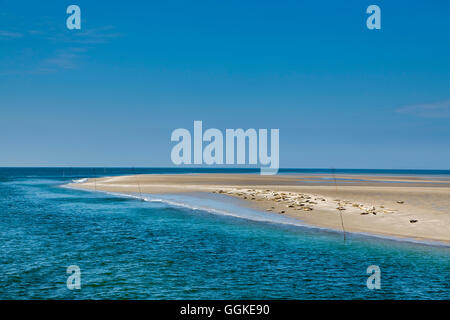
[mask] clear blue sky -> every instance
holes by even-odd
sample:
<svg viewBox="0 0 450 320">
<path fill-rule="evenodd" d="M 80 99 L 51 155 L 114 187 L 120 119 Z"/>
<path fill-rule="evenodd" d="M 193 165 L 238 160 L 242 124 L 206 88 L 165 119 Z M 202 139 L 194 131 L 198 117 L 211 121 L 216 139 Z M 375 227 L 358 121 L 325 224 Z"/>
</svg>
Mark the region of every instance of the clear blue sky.
<svg viewBox="0 0 450 320">
<path fill-rule="evenodd" d="M 280 167 L 393 168 L 450 169 L 450 1 L 195 1 L 0 1 L 0 166 L 170 166 L 171 131 L 180 127 L 192 129 L 194 120 L 202 120 L 205 128 L 280 128 Z M 81 6 L 82 30 L 67 30 L 66 25 L 66 9 L 71 3 Z M 374 3 L 381 7 L 382 30 L 366 29 L 366 7 Z"/>
</svg>

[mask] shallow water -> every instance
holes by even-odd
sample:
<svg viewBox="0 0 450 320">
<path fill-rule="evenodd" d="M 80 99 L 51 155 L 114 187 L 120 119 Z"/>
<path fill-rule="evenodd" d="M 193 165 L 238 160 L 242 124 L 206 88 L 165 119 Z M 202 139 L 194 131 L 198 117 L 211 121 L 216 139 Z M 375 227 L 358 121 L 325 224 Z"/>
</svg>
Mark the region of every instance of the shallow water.
<svg viewBox="0 0 450 320">
<path fill-rule="evenodd" d="M 345 299 L 450 299 L 450 248 L 424 245 L 366 237 L 359 235 L 350 235 L 345 243 L 340 233 L 277 222 L 283 221 L 255 221 L 262 216 L 249 209 L 242 209 L 234 202 L 227 204 L 219 199 L 206 198 L 202 200 L 166 195 L 164 201 L 144 201 L 104 193 L 80 191 L 60 187 L 71 180 L 97 175 L 128 174 L 140 171 L 121 169 L 110 170 L 74 169 L 30 169 L 0 169 L 0 299 L 105 299 Z M 77 264 L 81 269 L 81 290 L 69 290 L 66 286 L 66 267 Z M 367 275 L 366 270 L 369 265 L 378 265 L 381 269 L 381 290 L 369 290 L 366 286 Z"/>
</svg>

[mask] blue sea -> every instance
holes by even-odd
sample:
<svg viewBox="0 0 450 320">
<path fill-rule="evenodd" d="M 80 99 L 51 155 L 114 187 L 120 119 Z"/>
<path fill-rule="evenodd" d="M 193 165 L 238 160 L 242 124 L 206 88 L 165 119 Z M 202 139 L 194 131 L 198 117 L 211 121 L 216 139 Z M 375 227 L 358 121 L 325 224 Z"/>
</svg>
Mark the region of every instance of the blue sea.
<svg viewBox="0 0 450 320">
<path fill-rule="evenodd" d="M 342 233 L 307 226 L 281 218 L 277 219 L 242 207 L 235 201 L 226 201 L 220 196 L 207 197 L 203 195 L 183 196 L 170 195 L 149 197 L 142 201 L 131 196 L 75 190 L 63 186 L 77 179 L 93 177 L 143 173 L 247 172 L 256 173 L 260 170 L 196 169 L 170 169 L 160 168 L 136 169 L 114 168 L 0 168 L 0 299 L 450 299 L 450 247 L 408 242 L 351 234 L 344 241 Z M 353 170 L 336 170 L 336 173 L 450 175 L 449 171 Z M 81 271 L 81 290 L 68 290 L 67 285 L 67 266 L 78 265 Z M 381 289 L 369 290 L 366 283 L 368 277 L 367 268 L 375 264 L 381 269 Z M 289 170 L 280 173 L 330 173 L 326 169 Z"/>
</svg>

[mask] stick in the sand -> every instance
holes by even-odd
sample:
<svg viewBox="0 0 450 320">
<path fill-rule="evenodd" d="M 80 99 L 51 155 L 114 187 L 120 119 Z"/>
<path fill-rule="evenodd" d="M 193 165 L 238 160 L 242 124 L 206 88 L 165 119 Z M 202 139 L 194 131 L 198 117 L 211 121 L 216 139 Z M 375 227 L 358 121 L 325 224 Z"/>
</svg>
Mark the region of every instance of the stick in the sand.
<svg viewBox="0 0 450 320">
<path fill-rule="evenodd" d="M 343 232 L 344 239 L 344 243 L 346 240 L 346 234 L 343 219 L 341 207 L 341 203 L 339 198 L 338 209 L 340 216 L 341 224 Z M 335 170 L 336 169 L 332 168 L 332 172 L 335 185 L 336 192 L 337 194 L 337 183 L 335 175 Z"/>
<path fill-rule="evenodd" d="M 138 177 L 135 172 L 135 168 L 133 167 L 132 166 L 133 173 L 136 179 L 139 192 L 140 198 L 140 200 L 145 200 L 142 197 L 141 189 Z"/>
<path fill-rule="evenodd" d="M 95 172 L 95 168 L 93 168 L 93 172 L 94 178 L 93 177 L 94 181 L 94 189 L 96 192 L 96 183 Z"/>
</svg>

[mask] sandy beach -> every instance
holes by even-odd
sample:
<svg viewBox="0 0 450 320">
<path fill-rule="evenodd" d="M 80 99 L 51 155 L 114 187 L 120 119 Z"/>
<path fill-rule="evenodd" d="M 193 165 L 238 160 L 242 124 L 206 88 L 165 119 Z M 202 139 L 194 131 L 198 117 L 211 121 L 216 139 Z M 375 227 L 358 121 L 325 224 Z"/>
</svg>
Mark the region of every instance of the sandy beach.
<svg viewBox="0 0 450 320">
<path fill-rule="evenodd" d="M 126 193 L 144 193 L 153 194 L 199 192 L 219 193 L 244 200 L 247 206 L 272 214 L 280 214 L 299 219 L 308 224 L 342 231 L 342 221 L 346 232 L 362 232 L 377 235 L 450 243 L 450 181 L 448 177 L 433 176 L 429 177 L 406 176 L 362 175 L 339 175 L 333 176 L 324 174 L 264 176 L 253 174 L 203 174 L 159 175 L 146 175 L 121 176 L 90 179 L 84 182 L 68 185 L 75 188 Z"/>
</svg>

